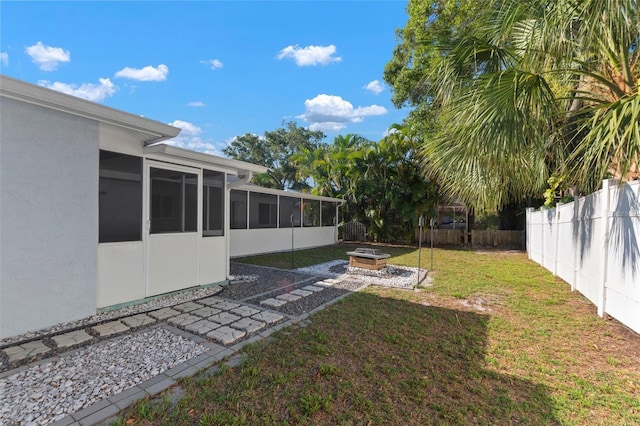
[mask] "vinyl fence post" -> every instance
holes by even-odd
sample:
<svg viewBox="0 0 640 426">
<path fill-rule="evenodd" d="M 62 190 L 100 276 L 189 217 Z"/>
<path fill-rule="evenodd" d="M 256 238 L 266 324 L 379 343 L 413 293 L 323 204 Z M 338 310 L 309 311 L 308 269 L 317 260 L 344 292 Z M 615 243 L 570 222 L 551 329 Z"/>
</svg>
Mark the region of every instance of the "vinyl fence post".
<svg viewBox="0 0 640 426">
<path fill-rule="evenodd" d="M 540 210 L 541 226 L 540 225 L 541 240 L 540 238 L 541 244 L 541 259 L 540 263 L 544 268 L 545 266 L 545 260 L 544 262 L 545 256 L 544 233 L 546 224 L 545 219 L 545 213 L 544 215 L 545 208 L 541 206 Z"/>
<path fill-rule="evenodd" d="M 580 210 L 580 197 L 574 197 L 574 211 L 572 227 L 573 236 L 572 240 L 573 260 L 573 278 L 571 283 L 571 290 L 574 291 L 577 289 L 579 276 L 580 264 L 578 259 L 579 251 L 579 240 L 578 236 L 580 231 L 580 222 L 579 218 Z"/>
<path fill-rule="evenodd" d="M 554 234 L 555 242 L 554 254 L 553 273 L 554 276 L 558 276 L 558 269 L 559 255 L 558 251 L 559 247 L 559 241 L 560 219 L 560 208 L 562 205 L 562 203 L 557 203 L 554 214 L 554 219 L 555 223 L 553 225 L 554 230 L 555 230 Z"/>
<path fill-rule="evenodd" d="M 531 234 L 532 226 L 531 226 L 533 207 L 526 207 L 526 216 L 525 239 L 525 246 L 527 253 L 529 259 L 532 259 L 531 250 Z"/>
<path fill-rule="evenodd" d="M 599 316 L 604 317 L 606 313 L 607 274 L 609 243 L 609 234 L 610 228 L 609 224 L 610 200 L 610 188 L 614 182 L 611 178 L 603 181 L 602 190 L 601 210 L 602 236 L 601 241 L 603 241 L 602 252 L 600 258 L 598 284 L 600 287 L 598 297 L 597 312 Z"/>
</svg>

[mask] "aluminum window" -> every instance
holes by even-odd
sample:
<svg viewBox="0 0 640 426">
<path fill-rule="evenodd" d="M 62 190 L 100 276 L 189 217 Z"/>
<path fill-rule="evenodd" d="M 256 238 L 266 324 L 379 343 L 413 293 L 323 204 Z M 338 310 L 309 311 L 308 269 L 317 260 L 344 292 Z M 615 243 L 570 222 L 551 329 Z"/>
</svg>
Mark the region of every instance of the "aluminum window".
<svg viewBox="0 0 640 426">
<path fill-rule="evenodd" d="M 315 227 L 320 226 L 320 200 L 303 200 L 303 225 L 306 227 Z"/>
<path fill-rule="evenodd" d="M 224 236 L 224 193 L 225 173 L 207 170 L 203 170 L 203 236 Z"/>
<path fill-rule="evenodd" d="M 322 226 L 332 226 L 335 224 L 337 203 L 335 202 L 322 201 L 321 206 L 321 220 Z"/>
<path fill-rule="evenodd" d="M 142 175 L 143 171 L 142 158 L 124 154 L 101 150 L 99 154 L 99 243 L 134 241 L 140 241 L 142 237 Z"/>
<path fill-rule="evenodd" d="M 277 226 L 278 197 L 275 195 L 250 192 L 249 197 L 250 201 L 249 206 L 249 229 L 272 228 L 276 228 Z"/>
<path fill-rule="evenodd" d="M 282 228 L 301 227 L 301 199 L 292 197 L 280 196 L 279 199 L 280 204 L 279 207 L 279 227 Z"/>
<path fill-rule="evenodd" d="M 151 192 L 151 234 L 166 233 L 197 232 L 197 188 L 198 176 L 192 173 L 156 168 L 150 168 Z"/>
<path fill-rule="evenodd" d="M 231 229 L 247 229 L 247 204 L 248 196 L 247 191 L 231 190 L 230 193 L 230 225 Z"/>
</svg>

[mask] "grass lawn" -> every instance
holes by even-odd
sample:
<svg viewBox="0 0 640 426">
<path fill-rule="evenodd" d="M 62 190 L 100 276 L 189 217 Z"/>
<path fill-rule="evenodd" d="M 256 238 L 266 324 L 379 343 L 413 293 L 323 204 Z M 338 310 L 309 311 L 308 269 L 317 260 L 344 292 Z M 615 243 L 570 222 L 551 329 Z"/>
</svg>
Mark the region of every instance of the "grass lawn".
<svg viewBox="0 0 640 426">
<path fill-rule="evenodd" d="M 122 424 L 246 425 L 265 424 L 379 424 L 384 425 L 469 424 L 492 425 L 520 424 L 623 425 L 640 424 L 640 337 L 614 320 L 598 318 L 593 305 L 566 284 L 529 260 L 524 253 L 504 252 L 475 253 L 467 250 L 434 250 L 433 286 L 416 290 L 404 290 L 370 287 L 314 315 L 310 325 L 283 329 L 270 339 L 245 347 L 246 361 L 237 367 L 222 366 L 216 374 L 196 376 L 183 381 L 184 397 L 174 404 L 167 397 L 138 403 L 118 421 Z M 295 267 L 346 257 L 351 246 L 340 246 L 295 253 Z M 417 266 L 417 248 L 384 246 L 383 250 L 391 254 L 390 264 Z M 291 267 L 290 254 L 283 254 L 243 260 L 268 266 Z M 422 266 L 430 264 L 430 249 L 422 249 Z"/>
</svg>

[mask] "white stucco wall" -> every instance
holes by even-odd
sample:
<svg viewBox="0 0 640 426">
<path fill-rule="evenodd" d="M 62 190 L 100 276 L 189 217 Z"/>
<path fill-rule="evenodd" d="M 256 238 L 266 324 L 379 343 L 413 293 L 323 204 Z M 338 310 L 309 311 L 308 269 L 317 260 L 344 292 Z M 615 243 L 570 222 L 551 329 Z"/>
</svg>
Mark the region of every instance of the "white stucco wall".
<svg viewBox="0 0 640 426">
<path fill-rule="evenodd" d="M 98 126 L 95 121 L 2 97 L 0 109 L 0 219 L 0 338 L 42 328 L 60 322 L 78 319 L 95 313 L 96 297 L 98 214 Z"/>
<path fill-rule="evenodd" d="M 144 246 L 142 241 L 132 241 L 130 242 L 119 242 L 98 244 L 98 261 L 97 308 L 103 308 L 146 298 L 145 292 Z"/>
<path fill-rule="evenodd" d="M 238 257 L 251 255 L 286 251 L 292 249 L 292 232 L 291 228 L 278 229 L 272 228 L 270 229 L 234 229 L 230 230 L 230 257 Z M 323 227 L 294 228 L 293 239 L 293 246 L 295 250 L 330 245 L 335 243 L 335 229 L 332 225 Z"/>
<path fill-rule="evenodd" d="M 145 258 L 144 243 L 141 241 L 114 242 L 98 244 L 97 254 L 98 258 L 97 295 L 96 308 L 102 308 L 143 299 L 146 297 L 145 288 Z M 143 145 L 130 133 L 122 129 L 103 123 L 99 123 L 99 149 L 142 157 L 143 153 Z"/>
</svg>

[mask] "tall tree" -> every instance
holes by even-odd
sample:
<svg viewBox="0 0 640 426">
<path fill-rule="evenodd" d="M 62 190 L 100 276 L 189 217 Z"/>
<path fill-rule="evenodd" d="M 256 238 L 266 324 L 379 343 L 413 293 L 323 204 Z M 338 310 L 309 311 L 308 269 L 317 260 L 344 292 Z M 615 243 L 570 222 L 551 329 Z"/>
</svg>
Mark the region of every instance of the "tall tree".
<svg viewBox="0 0 640 426">
<path fill-rule="evenodd" d="M 393 89 L 392 100 L 397 107 L 405 106 L 422 107 L 434 100 L 435 90 L 434 86 L 438 76 L 436 72 L 442 60 L 442 55 L 452 48 L 451 41 L 463 34 L 471 33 L 479 24 L 477 17 L 490 7 L 494 2 L 490 0 L 410 0 L 407 7 L 408 20 L 405 27 L 396 31 L 398 43 L 394 49 L 392 59 L 385 65 L 383 78 Z"/>
<path fill-rule="evenodd" d="M 299 126 L 294 122 L 288 122 L 285 128 L 265 132 L 263 137 L 248 133 L 238 137 L 229 145 L 222 150 L 224 154 L 232 158 L 268 167 L 269 171 L 264 174 L 255 176 L 254 180 L 258 185 L 279 189 L 308 189 L 310 185 L 307 181 L 305 176 L 301 176 L 293 159 L 296 154 L 305 151 L 313 151 L 320 146 L 325 136 L 321 131 L 313 131 Z"/>
<path fill-rule="evenodd" d="M 394 131 L 379 142 L 374 142 L 353 134 L 335 137 L 333 145 L 322 145 L 317 150 L 305 152 L 296 156 L 300 171 L 312 178 L 315 183 L 313 193 L 345 199 L 347 202 L 341 210 L 344 221 L 357 220 L 366 224 L 369 230 L 370 237 L 379 241 L 411 240 L 420 215 L 433 216 L 437 200 L 437 188 L 433 182 L 425 179 L 417 155 L 417 140 L 409 135 L 406 129 L 394 124 Z"/>
<path fill-rule="evenodd" d="M 627 180 L 637 178 L 640 149 L 640 98 L 638 94 L 640 26 L 640 8 L 637 0 L 535 0 L 524 2 L 517 0 L 491 2 L 495 7 L 478 14 L 474 25 L 441 50 L 440 60 L 424 78 L 431 83 L 428 94 L 417 100 L 422 108 L 437 106 L 435 130 L 425 138 L 423 154 L 445 190 L 476 206 L 499 207 L 529 196 L 541 196 L 548 178 L 552 175 L 565 186 L 576 185 L 584 191 L 592 191 L 603 177 L 612 176 Z M 405 89 L 400 80 L 391 80 L 402 94 Z M 417 52 L 422 40 L 415 39 L 413 52 Z M 432 18 L 421 16 L 426 26 Z"/>
</svg>

